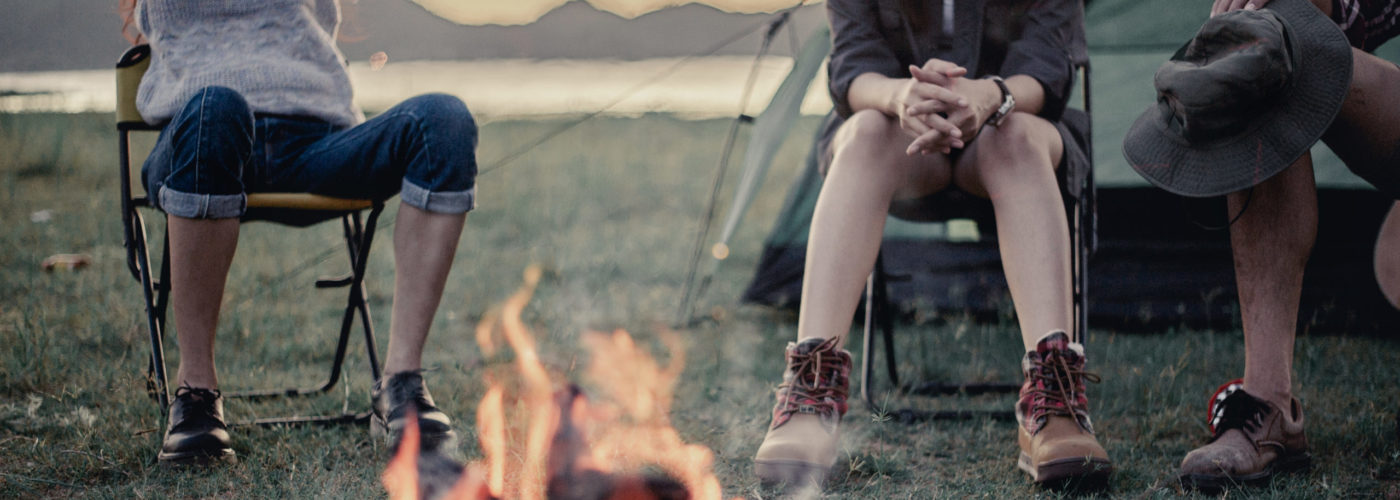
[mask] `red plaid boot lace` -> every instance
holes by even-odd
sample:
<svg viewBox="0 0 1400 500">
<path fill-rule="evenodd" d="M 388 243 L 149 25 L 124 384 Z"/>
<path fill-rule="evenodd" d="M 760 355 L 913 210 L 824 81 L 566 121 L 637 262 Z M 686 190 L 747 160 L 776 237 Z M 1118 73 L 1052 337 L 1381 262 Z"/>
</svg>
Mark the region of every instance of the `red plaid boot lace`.
<svg viewBox="0 0 1400 500">
<path fill-rule="evenodd" d="M 815 338 L 787 348 L 787 367 L 783 383 L 779 385 L 770 428 L 777 428 L 784 424 L 795 414 L 816 414 L 825 424 L 834 425 L 848 409 L 847 400 L 849 385 L 849 375 L 852 364 L 850 353 L 837 347 L 842 337 L 837 336 L 818 343 Z"/>
</svg>

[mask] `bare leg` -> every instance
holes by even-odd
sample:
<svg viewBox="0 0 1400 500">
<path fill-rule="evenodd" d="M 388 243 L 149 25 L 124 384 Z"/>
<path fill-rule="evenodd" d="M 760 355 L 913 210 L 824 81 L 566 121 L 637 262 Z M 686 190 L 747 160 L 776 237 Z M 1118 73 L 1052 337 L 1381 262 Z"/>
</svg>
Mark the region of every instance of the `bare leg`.
<svg viewBox="0 0 1400 500">
<path fill-rule="evenodd" d="M 991 199 L 996 216 L 998 238 L 1004 270 L 1015 306 L 1024 346 L 1027 351 L 1033 350 L 1038 340 L 1046 333 L 1055 330 L 1071 331 L 1072 301 L 1070 295 L 1070 243 L 1063 201 L 1055 177 L 1055 170 L 1063 153 L 1063 143 L 1059 134 L 1049 122 L 1027 113 L 1014 113 L 999 127 L 984 129 L 954 170 L 955 182 L 966 191 Z"/>
<path fill-rule="evenodd" d="M 1379 232 L 1374 254 L 1374 265 L 1377 281 L 1385 297 L 1392 306 L 1400 308 L 1400 203 L 1396 203 L 1391 208 Z"/>
<path fill-rule="evenodd" d="M 1244 329 L 1246 360 L 1244 383 L 1247 391 L 1254 396 L 1273 402 L 1281 408 L 1288 408 L 1291 397 L 1291 367 L 1297 314 L 1304 269 L 1315 238 L 1317 221 L 1315 188 L 1310 154 L 1306 154 L 1286 170 L 1249 191 L 1233 193 L 1228 196 L 1229 215 L 1233 217 L 1246 207 L 1244 212 L 1231 227 L 1230 233 Z"/>
<path fill-rule="evenodd" d="M 1356 173 L 1389 194 L 1400 196 L 1400 108 L 1393 104 L 1400 101 L 1400 88 L 1393 83 L 1400 80 L 1400 69 L 1394 64 L 1353 48 L 1353 81 L 1340 115 L 1324 136 L 1324 141 Z M 1379 234 L 1374 258 L 1377 279 L 1391 303 L 1400 307 L 1400 223 L 1395 216 L 1400 212 L 1393 207 Z"/>
<path fill-rule="evenodd" d="M 465 214 L 441 214 L 428 212 L 402 203 L 397 216 L 394 235 L 395 257 L 395 288 L 391 319 L 389 344 L 384 369 L 386 375 L 420 369 L 423 347 L 441 298 L 465 219 Z"/>
<path fill-rule="evenodd" d="M 172 305 L 174 312 L 180 356 L 177 378 L 178 384 L 198 388 L 216 389 L 218 385 L 214 357 L 214 340 L 226 280 L 236 248 L 239 231 L 239 220 L 235 218 L 223 219 L 193 219 L 171 216 L 167 218 L 170 243 Z"/>
<path fill-rule="evenodd" d="M 798 330 L 799 344 L 791 344 L 786 352 L 787 364 L 770 428 L 754 458 L 755 473 L 766 482 L 805 487 L 826 474 L 836 461 L 840 421 L 848 387 L 848 377 L 832 376 L 833 371 L 849 371 L 851 357 L 839 346 L 848 332 L 863 285 L 874 264 L 892 200 L 916 197 L 948 186 L 952 172 L 946 155 L 909 156 L 904 153 L 911 139 L 891 117 L 869 109 L 850 116 L 833 139 L 834 157 L 817 202 L 809 236 Z M 807 405 L 808 410 L 798 411 L 794 405 Z"/>
<path fill-rule="evenodd" d="M 909 156 L 904 153 L 910 139 L 892 118 L 875 111 L 863 111 L 851 116 L 833 139 L 834 157 L 816 205 L 807 248 L 798 332 L 799 341 L 814 337 L 829 338 L 847 333 L 866 278 L 872 269 L 881 241 L 885 220 L 892 200 L 915 197 L 947 187 L 950 180 L 950 168 L 944 155 Z"/>
</svg>

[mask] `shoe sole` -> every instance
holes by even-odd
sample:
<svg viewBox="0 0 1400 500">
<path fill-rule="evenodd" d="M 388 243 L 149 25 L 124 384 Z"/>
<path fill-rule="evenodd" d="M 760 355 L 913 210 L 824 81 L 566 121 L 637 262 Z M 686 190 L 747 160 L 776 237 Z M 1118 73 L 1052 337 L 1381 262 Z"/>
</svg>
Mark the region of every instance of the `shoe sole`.
<svg viewBox="0 0 1400 500">
<path fill-rule="evenodd" d="M 237 457 L 235 451 L 230 448 L 219 453 L 212 453 L 201 451 L 177 452 L 160 452 L 157 457 L 159 466 L 164 467 L 177 468 L 191 466 L 207 466 L 219 464 L 237 464 Z"/>
<path fill-rule="evenodd" d="M 754 473 L 765 487 L 784 486 L 791 488 L 823 487 L 832 466 L 823 466 L 807 462 L 797 461 L 767 460 L 769 461 L 754 461 Z"/>
<path fill-rule="evenodd" d="M 1107 486 L 1107 481 L 1113 470 L 1113 465 L 1108 459 L 1087 457 L 1075 457 L 1052 460 L 1035 465 L 1029 455 L 1021 453 L 1018 462 L 1018 467 L 1029 475 L 1033 481 L 1045 486 L 1064 488 L 1101 488 Z"/>
<path fill-rule="evenodd" d="M 1204 493 L 1215 494 L 1231 487 L 1246 486 L 1259 486 L 1267 484 L 1274 475 L 1305 470 L 1311 467 L 1311 457 L 1309 453 L 1304 452 L 1277 458 L 1273 464 L 1256 473 L 1236 476 L 1227 474 L 1216 475 L 1204 474 L 1183 474 L 1178 477 L 1180 484 L 1184 489 L 1200 491 Z"/>
<path fill-rule="evenodd" d="M 420 435 L 420 448 L 424 448 L 438 451 L 455 449 L 457 444 L 457 436 L 454 430 L 449 432 L 430 435 Z M 397 452 L 397 447 L 392 438 L 392 434 L 389 430 L 387 422 L 376 414 L 372 414 L 370 420 L 370 432 L 371 438 L 379 441 L 390 447 L 390 453 Z"/>
</svg>

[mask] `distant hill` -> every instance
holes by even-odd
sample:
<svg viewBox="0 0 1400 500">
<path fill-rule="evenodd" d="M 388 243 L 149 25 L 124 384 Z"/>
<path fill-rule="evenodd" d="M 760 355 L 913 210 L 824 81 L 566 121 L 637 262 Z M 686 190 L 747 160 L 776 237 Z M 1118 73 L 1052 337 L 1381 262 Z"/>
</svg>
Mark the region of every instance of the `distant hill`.
<svg viewBox="0 0 1400 500">
<path fill-rule="evenodd" d="M 356 21 L 346 30 L 358 40 L 342 43 L 341 48 L 350 60 L 364 60 L 377 51 L 387 52 L 390 61 L 507 58 L 607 58 L 630 59 L 682 56 L 697 53 L 751 25 L 773 17 L 769 14 L 730 14 L 707 6 L 692 4 L 651 13 L 630 21 L 596 9 L 584 2 L 570 2 L 526 26 L 460 26 L 434 16 L 408 0 L 363 0 L 358 3 Z M 0 72 L 93 69 L 107 68 L 128 44 L 119 33 L 121 22 L 115 11 L 116 0 L 36 0 L 7 3 L 5 16 L 0 17 Z M 802 35 L 825 21 L 821 5 L 801 7 L 792 19 Z M 750 54 L 759 46 L 756 33 L 731 44 L 717 54 Z M 790 54 L 791 47 L 786 34 L 773 45 L 774 54 Z"/>
</svg>

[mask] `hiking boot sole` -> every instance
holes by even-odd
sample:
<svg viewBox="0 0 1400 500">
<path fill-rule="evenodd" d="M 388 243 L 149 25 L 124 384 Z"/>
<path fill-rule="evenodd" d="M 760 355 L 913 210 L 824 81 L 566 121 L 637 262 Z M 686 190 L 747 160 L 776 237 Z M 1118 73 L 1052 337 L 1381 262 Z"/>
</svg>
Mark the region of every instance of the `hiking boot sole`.
<svg viewBox="0 0 1400 500">
<path fill-rule="evenodd" d="M 754 472 L 764 486 L 772 486 L 785 485 L 792 488 L 819 487 L 823 486 L 832 466 L 825 466 L 799 461 L 754 461 Z"/>
<path fill-rule="evenodd" d="M 169 452 L 159 452 L 158 457 L 158 466 L 176 468 L 191 466 L 209 466 L 219 464 L 237 464 L 237 457 L 235 451 L 231 449 L 227 449 L 220 452 L 211 453 L 206 451 Z"/>
<path fill-rule="evenodd" d="M 455 449 L 457 444 L 455 431 L 447 431 L 449 432 L 428 434 L 420 433 L 420 451 L 442 451 Z M 376 414 L 372 414 L 370 420 L 370 437 L 389 446 L 391 453 L 397 451 L 397 444 L 388 428 L 387 421 Z"/>
<path fill-rule="evenodd" d="M 1182 487 L 1187 490 L 1194 490 L 1210 494 L 1217 494 L 1228 488 L 1243 486 L 1260 486 L 1268 484 L 1274 475 L 1305 470 L 1311 467 L 1311 457 L 1308 452 L 1281 457 L 1268 467 L 1256 473 L 1236 476 L 1225 474 L 1218 475 L 1200 474 L 1183 474 L 1179 476 L 1179 481 Z"/>
<path fill-rule="evenodd" d="M 1033 464 L 1028 454 L 1021 453 L 1017 466 L 1029 475 L 1034 482 L 1051 487 L 1077 487 L 1100 488 L 1106 486 L 1109 477 L 1113 471 L 1113 465 L 1109 460 L 1101 458 L 1075 457 L 1054 460 Z"/>
</svg>

